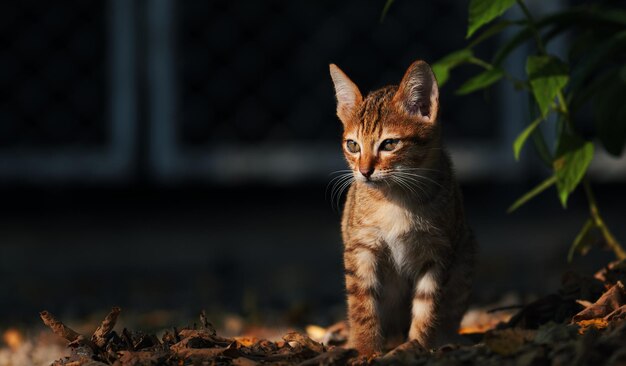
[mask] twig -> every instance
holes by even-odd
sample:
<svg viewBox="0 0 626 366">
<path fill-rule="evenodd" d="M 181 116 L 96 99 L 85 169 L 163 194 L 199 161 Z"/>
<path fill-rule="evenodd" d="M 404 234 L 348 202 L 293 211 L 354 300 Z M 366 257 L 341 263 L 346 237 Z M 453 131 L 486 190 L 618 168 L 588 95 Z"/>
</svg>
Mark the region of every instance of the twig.
<svg viewBox="0 0 626 366">
<path fill-rule="evenodd" d="M 583 184 L 589 203 L 590 214 L 596 226 L 602 234 L 608 246 L 612 249 L 619 260 L 623 260 L 626 259 L 626 252 L 621 245 L 613 235 L 604 221 L 599 211 L 596 200 L 587 177 L 583 177 Z"/>
<path fill-rule="evenodd" d="M 398 346 L 380 358 L 378 364 L 383 365 L 403 365 L 418 364 L 418 361 L 428 354 L 428 351 L 421 346 L 416 340 L 411 340 Z"/>
<path fill-rule="evenodd" d="M 327 352 L 321 354 L 313 358 L 301 362 L 298 366 L 304 366 L 327 365 L 345 365 L 349 359 L 357 356 L 358 352 L 353 349 L 347 349 L 336 347 Z"/>
<path fill-rule="evenodd" d="M 100 325 L 96 330 L 90 339 L 99 347 L 103 347 L 106 343 L 110 333 L 113 329 L 115 325 L 121 310 L 119 307 L 113 307 L 111 311 L 105 318 Z"/>
<path fill-rule="evenodd" d="M 583 183 L 586 195 L 589 202 L 589 208 L 591 216 L 595 225 L 601 232 L 607 244 L 614 252 L 619 260 L 626 260 L 626 252 L 611 232 L 600 214 L 598 208 L 592 189 L 586 176 L 584 177 Z M 547 55 L 546 49 L 543 43 L 535 22 L 530 12 L 522 0 L 517 0 L 518 4 L 524 13 L 527 19 L 529 28 L 533 34 L 540 54 Z M 566 99 L 563 94 L 563 90 L 559 89 L 557 95 L 557 100 L 560 107 L 560 112 L 564 115 L 568 128 L 573 132 L 577 132 L 572 122 Z"/>
<path fill-rule="evenodd" d="M 312 340 L 306 335 L 301 334 L 297 332 L 290 332 L 282 337 L 284 341 L 291 342 L 297 342 L 302 346 L 311 350 L 318 354 L 323 353 L 326 351 L 324 346 L 321 344 Z"/>
<path fill-rule="evenodd" d="M 524 13 L 528 21 L 528 25 L 534 37 L 537 44 L 538 49 L 541 54 L 546 54 L 546 50 L 541 39 L 541 36 L 536 26 L 536 24 L 529 10 L 524 3 L 523 0 L 517 0 L 518 4 Z"/>
<path fill-rule="evenodd" d="M 526 305 L 519 304 L 515 305 L 504 306 L 493 308 L 488 310 L 487 313 L 493 313 L 501 311 L 524 308 L 525 306 Z"/>
<path fill-rule="evenodd" d="M 208 321 L 205 310 L 202 310 L 200 314 L 200 319 L 201 327 L 206 330 L 207 330 L 214 336 L 216 335 L 216 331 L 212 323 Z"/>
<path fill-rule="evenodd" d="M 44 324 L 51 328 L 54 333 L 70 342 L 76 341 L 81 335 L 75 331 L 68 327 L 58 320 L 51 314 L 47 311 L 42 311 L 40 314 L 41 319 L 43 320 Z"/>
</svg>

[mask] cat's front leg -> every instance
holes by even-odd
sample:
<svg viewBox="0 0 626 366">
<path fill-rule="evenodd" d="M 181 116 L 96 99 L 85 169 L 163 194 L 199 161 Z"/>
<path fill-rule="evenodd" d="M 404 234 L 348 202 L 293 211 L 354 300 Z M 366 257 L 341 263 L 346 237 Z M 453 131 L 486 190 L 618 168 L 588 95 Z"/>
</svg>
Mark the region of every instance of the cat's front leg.
<svg viewBox="0 0 626 366">
<path fill-rule="evenodd" d="M 425 266 L 416 280 L 415 285 L 412 304 L 412 319 L 409 332 L 409 340 L 416 340 L 424 347 L 429 349 L 432 345 L 432 341 L 437 320 L 437 308 L 438 296 L 440 292 L 440 283 L 442 272 L 440 268 L 435 265 L 430 264 Z"/>
<path fill-rule="evenodd" d="M 355 243 L 347 246 L 344 255 L 344 259 L 346 278 L 346 289 L 348 300 L 348 315 L 350 326 L 350 347 L 356 348 L 361 354 L 371 354 L 383 351 L 383 343 L 381 326 L 378 311 L 378 289 L 380 285 L 377 275 L 377 265 L 379 258 L 375 250 L 361 244 Z"/>
</svg>

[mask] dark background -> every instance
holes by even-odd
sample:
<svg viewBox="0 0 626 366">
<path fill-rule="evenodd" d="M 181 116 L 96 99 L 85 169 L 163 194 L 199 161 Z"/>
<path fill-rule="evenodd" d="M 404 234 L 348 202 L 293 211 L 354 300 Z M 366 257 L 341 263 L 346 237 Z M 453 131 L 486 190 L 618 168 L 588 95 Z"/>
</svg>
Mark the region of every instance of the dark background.
<svg viewBox="0 0 626 366">
<path fill-rule="evenodd" d="M 39 2 L 30 0 L 0 3 L 0 325 L 37 322 L 37 312 L 45 308 L 65 317 L 84 317 L 115 305 L 138 314 L 164 310 L 178 315 L 167 320 L 175 324 L 206 308 L 215 318 L 228 313 L 242 315 L 247 322 L 327 325 L 343 316 L 343 288 L 339 218 L 326 190 L 332 172 L 344 168 L 339 142 L 342 127 L 337 119 L 328 63 L 336 63 L 365 91 L 398 82 L 413 59 L 434 61 L 465 45 L 466 2 L 396 0 L 383 23 L 378 22 L 385 1 L 235 1 L 111 0 Z M 459 69 L 441 91 L 441 123 L 464 190 L 468 217 L 481 245 L 477 271 L 475 304 L 493 302 L 512 292 L 522 301 L 554 290 L 566 266 L 566 250 L 585 220 L 586 203 L 579 191 L 571 200 L 569 210 L 563 211 L 553 190 L 545 193 L 511 216 L 504 213 L 508 205 L 542 179 L 546 172 L 528 151 L 517 164 L 509 146 L 527 122 L 525 96 L 500 83 L 486 92 L 460 97 L 453 90 L 476 71 L 470 66 Z M 623 214 L 625 162 L 597 156 L 592 170 L 600 205 L 617 237 L 626 240 Z M 596 249 L 590 256 L 575 261 L 573 268 L 590 272 L 612 256 Z M 523 75 L 524 49 L 512 55 L 506 65 L 514 74 Z M 568 6 L 568 1 L 534 2 L 533 12 L 542 13 Z M 496 38 L 477 49 L 479 55 L 489 56 L 500 40 Z M 549 46 L 557 54 L 569 40 L 562 37 Z"/>
</svg>

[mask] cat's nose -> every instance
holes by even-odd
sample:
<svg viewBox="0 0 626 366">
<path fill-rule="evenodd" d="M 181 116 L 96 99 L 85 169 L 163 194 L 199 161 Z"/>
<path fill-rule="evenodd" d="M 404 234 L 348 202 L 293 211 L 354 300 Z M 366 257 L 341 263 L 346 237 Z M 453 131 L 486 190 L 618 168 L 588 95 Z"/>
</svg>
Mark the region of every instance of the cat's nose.
<svg viewBox="0 0 626 366">
<path fill-rule="evenodd" d="M 374 168 L 372 167 L 359 167 L 359 170 L 362 175 L 366 178 L 368 178 L 373 174 L 374 170 Z"/>
</svg>

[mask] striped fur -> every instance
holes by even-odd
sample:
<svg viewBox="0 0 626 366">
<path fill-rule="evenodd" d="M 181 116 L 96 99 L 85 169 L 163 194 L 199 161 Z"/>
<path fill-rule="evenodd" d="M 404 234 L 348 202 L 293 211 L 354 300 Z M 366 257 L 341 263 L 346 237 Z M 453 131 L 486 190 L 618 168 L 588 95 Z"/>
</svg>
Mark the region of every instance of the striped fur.
<svg viewBox="0 0 626 366">
<path fill-rule="evenodd" d="M 474 254 L 476 243 L 464 217 L 461 194 L 454 176 L 450 159 L 441 144 L 440 127 L 436 119 L 438 108 L 438 93 L 436 81 L 429 66 L 424 61 L 417 61 L 409 67 L 399 86 L 389 86 L 372 92 L 363 99 L 355 84 L 336 66 L 331 65 L 331 72 L 337 93 L 337 113 L 344 127 L 344 153 L 355 179 L 348 192 L 342 219 L 345 273 L 351 345 L 364 354 L 382 352 L 390 339 L 407 338 L 417 341 L 425 347 L 437 346 L 455 338 L 458 326 L 469 300 Z M 358 143 L 359 152 L 351 152 L 346 146 L 348 139 Z M 382 147 L 387 139 L 395 141 L 394 149 L 387 151 Z M 370 177 L 362 172 L 373 171 Z"/>
</svg>

